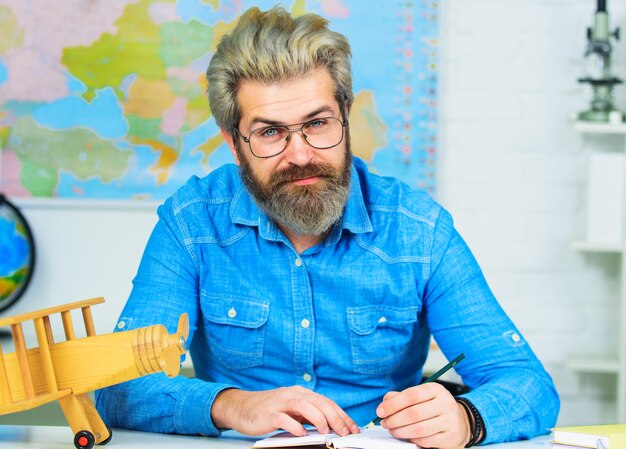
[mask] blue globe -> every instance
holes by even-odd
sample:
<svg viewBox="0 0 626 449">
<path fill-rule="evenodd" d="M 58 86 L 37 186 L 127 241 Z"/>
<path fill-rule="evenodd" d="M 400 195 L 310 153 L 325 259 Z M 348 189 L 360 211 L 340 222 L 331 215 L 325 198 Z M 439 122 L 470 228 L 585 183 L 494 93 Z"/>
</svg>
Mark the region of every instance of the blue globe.
<svg viewBox="0 0 626 449">
<path fill-rule="evenodd" d="M 29 227 L 24 217 L 16 206 L 9 202 L 4 196 L 0 194 L 0 312 L 15 303 L 24 292 L 31 278 L 34 266 L 35 254 L 34 241 Z"/>
</svg>

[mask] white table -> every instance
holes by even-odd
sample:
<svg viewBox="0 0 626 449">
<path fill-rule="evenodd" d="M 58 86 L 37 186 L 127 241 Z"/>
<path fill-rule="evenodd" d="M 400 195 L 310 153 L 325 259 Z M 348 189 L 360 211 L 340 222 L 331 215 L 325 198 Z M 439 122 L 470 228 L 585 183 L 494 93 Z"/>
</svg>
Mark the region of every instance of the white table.
<svg viewBox="0 0 626 449">
<path fill-rule="evenodd" d="M 226 432 L 221 438 L 211 438 L 196 436 L 167 435 L 118 429 L 113 429 L 113 439 L 105 446 L 94 446 L 94 448 L 111 449 L 207 449 L 250 448 L 257 438 L 244 436 L 233 432 Z M 0 425 L 0 449 L 19 449 L 23 448 L 36 449 L 74 449 L 73 440 L 73 435 L 69 427 Z M 491 449 L 532 449 L 549 448 L 549 437 L 545 436 L 531 440 L 485 446 Z"/>
</svg>

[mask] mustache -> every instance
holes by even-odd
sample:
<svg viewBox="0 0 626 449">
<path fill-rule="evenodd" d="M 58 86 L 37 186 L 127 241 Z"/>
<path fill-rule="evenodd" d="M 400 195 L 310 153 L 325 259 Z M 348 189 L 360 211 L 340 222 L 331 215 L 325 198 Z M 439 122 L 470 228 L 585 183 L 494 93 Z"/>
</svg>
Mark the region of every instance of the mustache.
<svg viewBox="0 0 626 449">
<path fill-rule="evenodd" d="M 305 178 L 312 177 L 323 177 L 330 178 L 336 176 L 337 172 L 335 168 L 328 164 L 306 164 L 308 165 L 300 166 L 294 165 L 274 174 L 271 182 L 275 186 Z"/>
</svg>

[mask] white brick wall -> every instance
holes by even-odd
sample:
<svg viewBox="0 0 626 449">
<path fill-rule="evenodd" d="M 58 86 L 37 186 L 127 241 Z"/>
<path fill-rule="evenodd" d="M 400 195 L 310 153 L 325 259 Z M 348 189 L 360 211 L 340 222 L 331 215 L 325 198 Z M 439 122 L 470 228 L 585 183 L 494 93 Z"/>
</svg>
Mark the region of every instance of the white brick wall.
<svg viewBox="0 0 626 449">
<path fill-rule="evenodd" d="M 532 345 L 553 376 L 561 396 L 562 406 L 559 425 L 607 422 L 615 420 L 614 396 L 616 383 L 614 374 L 577 374 L 564 366 L 569 353 L 616 351 L 620 256 L 607 254 L 581 254 L 570 248 L 570 242 L 584 233 L 587 156 L 591 148 L 623 149 L 624 137 L 579 135 L 568 121 L 570 114 L 588 108 L 591 88 L 576 81 L 583 75 L 583 55 L 586 43 L 585 29 L 592 24 L 595 0 L 441 0 L 441 145 L 439 198 L 455 217 L 456 225 L 476 255 L 496 296 Z M 619 25 L 626 34 L 626 0 L 608 0 L 612 29 Z M 614 44 L 614 72 L 626 80 L 626 41 Z M 616 87 L 618 107 L 626 110 L 626 87 Z"/>
</svg>

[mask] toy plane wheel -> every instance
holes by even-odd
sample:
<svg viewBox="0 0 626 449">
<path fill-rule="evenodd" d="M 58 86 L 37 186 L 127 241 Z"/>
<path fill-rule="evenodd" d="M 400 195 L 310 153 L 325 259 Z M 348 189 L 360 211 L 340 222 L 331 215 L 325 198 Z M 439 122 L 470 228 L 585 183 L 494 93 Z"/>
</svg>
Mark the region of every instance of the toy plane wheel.
<svg viewBox="0 0 626 449">
<path fill-rule="evenodd" d="M 112 437 L 112 431 L 111 429 L 107 424 L 106 427 L 109 433 L 109 437 L 102 441 L 103 442 L 97 443 L 100 445 L 105 445 L 111 441 Z"/>
<path fill-rule="evenodd" d="M 95 438 L 92 432 L 85 430 L 81 430 L 75 434 L 74 440 L 74 444 L 77 449 L 92 449 L 95 443 Z"/>
</svg>

